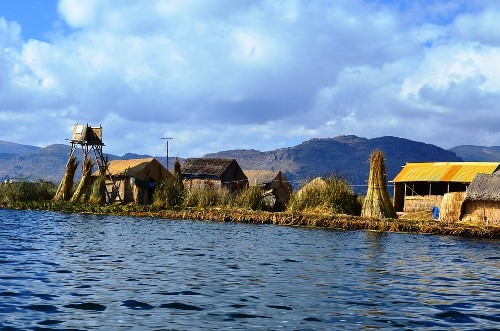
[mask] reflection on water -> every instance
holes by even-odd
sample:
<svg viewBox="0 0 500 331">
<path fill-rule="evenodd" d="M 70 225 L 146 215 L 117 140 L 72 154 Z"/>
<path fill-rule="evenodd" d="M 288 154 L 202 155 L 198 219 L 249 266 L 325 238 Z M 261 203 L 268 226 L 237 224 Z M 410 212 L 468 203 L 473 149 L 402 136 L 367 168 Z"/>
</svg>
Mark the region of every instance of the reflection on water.
<svg viewBox="0 0 500 331">
<path fill-rule="evenodd" d="M 59 330 L 120 329 L 169 329 L 173 330 L 220 329 L 280 329 L 317 330 L 370 328 L 375 329 L 495 329 L 500 323 L 500 241 L 435 236 L 354 231 L 350 232 L 257 225 L 81 215 L 41 212 L 0 210 L 0 328 L 12 330 L 39 329 Z"/>
</svg>

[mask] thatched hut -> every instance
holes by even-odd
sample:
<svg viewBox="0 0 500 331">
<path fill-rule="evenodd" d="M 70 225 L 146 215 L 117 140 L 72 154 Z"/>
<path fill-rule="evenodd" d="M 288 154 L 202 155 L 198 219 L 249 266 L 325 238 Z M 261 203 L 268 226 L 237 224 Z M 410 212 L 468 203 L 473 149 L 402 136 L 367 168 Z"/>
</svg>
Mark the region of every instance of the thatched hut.
<svg viewBox="0 0 500 331">
<path fill-rule="evenodd" d="M 106 185 L 111 195 L 111 202 L 119 201 L 121 199 L 123 203 L 127 203 L 132 202 L 142 204 L 151 204 L 155 187 L 159 183 L 172 176 L 172 175 L 159 161 L 154 158 L 146 158 L 142 159 L 118 160 L 113 160 L 108 163 L 108 175 L 106 179 Z M 93 179 L 97 179 L 100 171 L 96 171 L 93 175 Z"/>
<path fill-rule="evenodd" d="M 301 187 L 297 192 L 297 196 L 299 196 L 303 194 L 309 190 L 321 190 L 327 187 L 327 183 L 324 179 L 320 177 L 316 177 L 308 183 Z"/>
<path fill-rule="evenodd" d="M 396 211 L 401 212 L 425 211 L 430 210 L 435 206 L 440 207 L 443 198 L 446 193 L 457 192 L 465 192 L 475 176 L 480 173 L 487 174 L 491 174 L 500 169 L 500 162 L 437 162 L 433 163 L 407 163 L 398 175 L 393 179 L 394 187 L 394 204 Z"/>
<path fill-rule="evenodd" d="M 248 179 L 249 186 L 257 186 L 261 187 L 265 191 L 271 191 L 274 196 L 276 200 L 275 209 L 282 210 L 284 209 L 288 202 L 292 191 L 292 187 L 290 183 L 286 178 L 281 171 L 265 170 L 243 170 Z"/>
<path fill-rule="evenodd" d="M 466 191 L 465 200 L 462 206 L 462 219 L 477 220 L 492 225 L 500 225 L 500 172 L 493 174 L 477 174 Z"/>
<path fill-rule="evenodd" d="M 236 192 L 248 187 L 248 179 L 235 159 L 213 158 L 187 158 L 181 167 L 182 173 L 182 177 L 184 181 L 184 188 L 189 189 L 200 187 L 208 187 L 218 189 L 225 188 L 232 192 Z"/>
</svg>

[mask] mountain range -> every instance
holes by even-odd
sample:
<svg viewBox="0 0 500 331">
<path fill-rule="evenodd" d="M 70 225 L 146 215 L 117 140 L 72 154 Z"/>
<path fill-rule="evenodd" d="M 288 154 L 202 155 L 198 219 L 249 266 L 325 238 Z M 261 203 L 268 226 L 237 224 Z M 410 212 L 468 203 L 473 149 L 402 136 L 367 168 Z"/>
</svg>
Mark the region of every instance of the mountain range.
<svg viewBox="0 0 500 331">
<path fill-rule="evenodd" d="M 482 161 L 495 161 L 500 162 L 500 146 L 487 147 L 481 146 L 457 146 L 447 150 L 431 144 L 427 144 L 397 137 L 387 136 L 370 139 L 350 135 L 331 138 L 316 138 L 308 140 L 296 146 L 263 152 L 256 150 L 234 150 L 222 151 L 205 155 L 207 157 L 235 158 L 243 169 L 265 169 L 282 171 L 295 187 L 306 181 L 318 176 L 336 175 L 345 178 L 355 187 L 359 187 L 358 191 L 364 190 L 368 176 L 370 155 L 375 150 L 380 150 L 384 153 L 386 165 L 387 179 L 392 180 L 407 162 Z M 70 149 L 70 145 L 55 144 L 43 148 L 32 146 L 0 141 L 0 181 L 9 178 L 23 178 L 33 180 L 43 179 L 58 183 L 64 175 L 65 167 Z M 151 156 L 126 153 L 121 156 L 107 154 L 109 160 L 141 158 Z M 82 153 L 77 149 L 76 158 L 82 160 Z M 161 162 L 165 165 L 166 157 L 156 157 Z M 172 169 L 173 159 L 169 159 L 169 169 Z"/>
</svg>

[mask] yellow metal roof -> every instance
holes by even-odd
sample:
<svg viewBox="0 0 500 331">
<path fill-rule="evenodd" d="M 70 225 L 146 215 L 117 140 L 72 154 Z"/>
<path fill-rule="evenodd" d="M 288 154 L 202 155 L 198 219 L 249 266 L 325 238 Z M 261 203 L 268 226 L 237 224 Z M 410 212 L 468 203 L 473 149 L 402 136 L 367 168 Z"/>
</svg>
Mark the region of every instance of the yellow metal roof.
<svg viewBox="0 0 500 331">
<path fill-rule="evenodd" d="M 398 175 L 393 180 L 393 182 L 453 182 L 470 183 L 476 174 L 480 173 L 487 174 L 491 174 L 500 168 L 500 162 L 435 162 L 433 163 L 407 163 Z"/>
</svg>

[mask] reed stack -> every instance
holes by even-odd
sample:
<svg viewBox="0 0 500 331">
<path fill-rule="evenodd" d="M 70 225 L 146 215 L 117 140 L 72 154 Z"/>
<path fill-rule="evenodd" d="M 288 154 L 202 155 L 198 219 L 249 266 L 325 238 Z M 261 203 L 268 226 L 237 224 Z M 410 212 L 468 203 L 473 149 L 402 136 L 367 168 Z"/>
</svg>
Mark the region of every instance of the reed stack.
<svg viewBox="0 0 500 331">
<path fill-rule="evenodd" d="M 368 182 L 368 189 L 363 204 L 361 216 L 363 217 L 378 218 L 397 218 L 397 215 L 387 190 L 387 182 L 385 164 L 383 152 L 376 150 L 371 155 L 370 166 L 370 170 Z"/>
<path fill-rule="evenodd" d="M 84 202 L 88 200 L 90 194 L 91 184 L 91 177 L 93 165 L 93 161 L 90 157 L 86 157 L 82 166 L 82 177 L 77 188 L 74 193 L 70 201 L 75 202 Z"/>
<path fill-rule="evenodd" d="M 106 173 L 108 166 L 108 157 L 106 157 L 104 161 L 104 165 L 99 168 L 99 176 L 92 185 L 89 200 L 90 203 L 101 204 L 106 202 L 106 197 L 107 193 L 106 188 Z"/>
<path fill-rule="evenodd" d="M 66 201 L 70 200 L 71 196 L 71 191 L 73 187 L 73 183 L 76 170 L 78 166 L 78 162 L 74 156 L 71 156 L 67 164 L 65 173 L 62 180 L 58 187 L 55 195 L 53 200 L 58 201 Z"/>
</svg>

